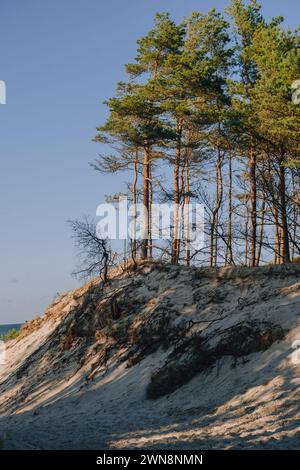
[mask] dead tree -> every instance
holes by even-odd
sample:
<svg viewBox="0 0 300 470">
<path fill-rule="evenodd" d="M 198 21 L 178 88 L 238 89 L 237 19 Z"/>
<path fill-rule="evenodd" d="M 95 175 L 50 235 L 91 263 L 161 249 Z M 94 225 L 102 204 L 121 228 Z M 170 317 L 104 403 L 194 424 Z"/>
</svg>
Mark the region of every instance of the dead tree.
<svg viewBox="0 0 300 470">
<path fill-rule="evenodd" d="M 108 240 L 99 236 L 95 222 L 85 217 L 83 221 L 77 220 L 71 220 L 69 223 L 73 232 L 72 238 L 74 239 L 76 248 L 78 249 L 79 261 L 79 266 L 72 274 L 76 277 L 87 279 L 93 276 L 99 275 L 103 280 L 105 284 L 108 280 L 108 270 L 113 260 L 113 255 Z"/>
</svg>

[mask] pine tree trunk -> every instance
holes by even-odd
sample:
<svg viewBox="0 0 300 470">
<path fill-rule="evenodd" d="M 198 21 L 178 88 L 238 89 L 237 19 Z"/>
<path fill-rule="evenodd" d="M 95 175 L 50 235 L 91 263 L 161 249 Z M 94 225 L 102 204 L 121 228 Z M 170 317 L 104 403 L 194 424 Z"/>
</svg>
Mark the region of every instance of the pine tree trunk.
<svg viewBox="0 0 300 470">
<path fill-rule="evenodd" d="M 259 230 L 258 239 L 258 246 L 256 262 L 256 266 L 259 266 L 262 250 L 264 231 L 265 212 L 266 204 L 266 194 L 264 190 L 263 189 L 262 194 L 261 213 L 261 217 Z M 265 180 L 265 161 L 263 158 L 262 163 L 262 179 Z M 269 172 L 271 171 L 268 167 L 268 177 L 270 176 Z"/>
<path fill-rule="evenodd" d="M 295 246 L 294 242 L 296 241 L 297 232 L 298 216 L 298 210 L 297 206 L 294 202 L 293 205 L 293 212 L 292 229 L 293 227 L 292 233 L 293 241 L 291 249 L 291 261 L 293 261 L 295 257 Z M 292 192 L 294 198 L 296 194 L 296 192 L 295 175 L 293 171 L 292 172 Z"/>
<path fill-rule="evenodd" d="M 148 214 L 149 212 L 148 223 L 148 258 L 152 260 L 152 250 L 153 252 L 152 243 L 152 213 L 153 193 L 152 176 L 152 172 L 151 165 L 149 165 L 149 209 Z"/>
<path fill-rule="evenodd" d="M 226 257 L 226 264 L 233 264 L 232 238 L 232 155 L 230 151 L 228 159 L 229 169 L 229 178 L 228 199 L 228 234 L 227 238 Z"/>
<path fill-rule="evenodd" d="M 187 211 L 187 213 L 185 223 L 187 227 L 187 236 L 185 242 L 186 242 L 186 246 L 185 261 L 187 266 L 190 266 L 190 226 L 189 213 L 187 209 L 190 202 L 189 187 L 189 177 L 190 179 L 189 170 L 189 156 L 187 156 L 186 161 L 185 182 L 185 193 L 184 200 L 185 198 L 184 204 Z"/>
<path fill-rule="evenodd" d="M 248 198 L 248 194 L 245 193 L 244 195 L 245 215 L 245 221 L 244 232 L 245 230 L 244 237 L 244 266 L 246 267 L 248 264 L 248 250 L 249 240 L 248 233 L 249 217 Z"/>
<path fill-rule="evenodd" d="M 184 219 L 185 213 L 184 215 L 185 199 L 185 173 L 186 167 L 187 161 L 186 163 L 187 156 L 185 155 L 183 163 L 182 161 L 183 159 L 181 154 L 180 159 L 180 186 L 179 193 L 178 222 L 178 229 L 179 237 L 177 240 L 176 253 L 176 257 L 175 264 L 179 263 L 181 248 L 181 239 L 183 235 L 184 225 Z M 181 145 L 182 148 L 182 142 Z"/>
<path fill-rule="evenodd" d="M 179 215 L 180 193 L 180 186 L 179 182 L 181 159 L 181 146 L 182 128 L 182 124 L 180 119 L 177 124 L 177 133 L 178 135 L 176 145 L 176 153 L 175 158 L 173 179 L 174 181 L 174 226 L 172 248 L 172 255 L 171 260 L 172 264 L 177 264 L 179 259 Z"/>
<path fill-rule="evenodd" d="M 253 148 L 251 143 L 250 156 L 249 168 L 250 186 L 250 205 L 251 213 L 250 220 L 251 218 L 250 233 L 250 259 L 249 261 L 250 267 L 254 267 L 256 263 L 256 248 L 257 226 L 257 217 L 256 213 L 257 209 L 257 199 L 256 176 L 256 155 Z"/>
<path fill-rule="evenodd" d="M 213 208 L 211 221 L 210 242 L 209 267 L 217 266 L 217 252 L 218 248 L 217 244 L 218 234 L 218 218 L 219 210 L 221 206 L 223 198 L 223 184 L 222 167 L 224 155 L 223 157 L 221 154 L 220 148 L 218 148 L 218 155 L 216 177 L 216 206 Z"/>
<path fill-rule="evenodd" d="M 143 224 L 144 234 L 148 237 L 142 240 L 141 253 L 141 258 L 146 259 L 148 255 L 148 241 L 149 219 L 149 204 L 150 200 L 149 198 L 150 194 L 149 192 L 150 170 L 150 148 L 147 142 L 145 144 L 144 150 L 143 173 L 143 207 L 144 211 L 143 218 Z"/>
<path fill-rule="evenodd" d="M 281 252 L 280 233 L 279 224 L 278 209 L 276 205 L 274 208 L 274 234 L 275 242 L 274 251 L 275 249 L 274 261 L 275 265 L 280 264 Z"/>
<path fill-rule="evenodd" d="M 288 228 L 286 208 L 286 192 L 285 171 L 285 167 L 282 165 L 280 165 L 280 183 L 279 187 L 280 191 L 280 212 L 281 218 L 282 240 L 282 250 L 281 257 L 283 263 L 290 263 L 289 237 Z"/>
<path fill-rule="evenodd" d="M 214 245 L 214 233 L 215 219 L 215 215 L 213 210 L 211 220 L 210 234 L 210 238 L 209 257 L 209 266 L 212 267 L 213 267 L 213 263 Z"/>
<path fill-rule="evenodd" d="M 134 207 L 133 221 L 132 248 L 132 257 L 134 262 L 135 262 L 137 255 L 137 251 L 136 230 L 136 219 L 137 213 L 136 215 L 137 194 L 137 188 L 138 174 L 137 170 L 138 164 L 138 150 L 136 150 L 134 162 L 133 172 L 134 176 L 133 178 L 132 195 L 132 200 Z"/>
<path fill-rule="evenodd" d="M 217 264 L 218 246 L 218 224 L 219 222 L 218 205 L 220 189 L 219 187 L 220 183 L 219 164 L 219 162 L 217 166 L 216 185 L 216 194 L 217 206 L 215 214 L 214 227 L 214 232 L 213 236 L 214 240 L 213 255 L 213 265 L 215 268 Z"/>
</svg>

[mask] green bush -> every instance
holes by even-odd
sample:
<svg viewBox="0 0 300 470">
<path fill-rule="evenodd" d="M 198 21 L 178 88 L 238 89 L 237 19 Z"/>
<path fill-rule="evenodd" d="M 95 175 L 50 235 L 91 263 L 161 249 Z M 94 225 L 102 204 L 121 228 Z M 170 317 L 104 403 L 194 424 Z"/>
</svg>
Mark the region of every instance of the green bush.
<svg viewBox="0 0 300 470">
<path fill-rule="evenodd" d="M 19 336 L 19 330 L 15 329 L 11 329 L 6 332 L 1 334 L 0 335 L 0 340 L 4 341 L 4 342 L 15 339 Z"/>
</svg>

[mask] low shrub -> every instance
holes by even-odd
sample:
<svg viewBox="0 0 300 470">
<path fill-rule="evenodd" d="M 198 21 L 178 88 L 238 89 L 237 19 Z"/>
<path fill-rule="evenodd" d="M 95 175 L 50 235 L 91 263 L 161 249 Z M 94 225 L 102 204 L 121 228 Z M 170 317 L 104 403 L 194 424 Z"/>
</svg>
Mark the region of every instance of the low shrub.
<svg viewBox="0 0 300 470">
<path fill-rule="evenodd" d="M 274 342 L 284 338 L 284 332 L 280 325 L 275 324 L 268 322 L 250 322 L 249 321 L 234 326 L 224 332 L 217 345 L 213 348 L 208 346 L 207 339 L 201 337 L 201 334 L 196 334 L 182 341 L 169 355 L 164 365 L 158 370 L 154 372 L 147 387 L 147 399 L 155 399 L 171 393 L 190 381 L 194 377 L 198 374 L 206 371 L 212 367 L 217 361 L 226 356 L 231 356 L 235 363 L 237 359 L 247 356 L 253 353 L 267 350 Z"/>
<path fill-rule="evenodd" d="M 19 330 L 15 329 L 10 329 L 4 333 L 0 334 L 0 340 L 4 341 L 4 342 L 15 339 L 19 336 Z"/>
</svg>

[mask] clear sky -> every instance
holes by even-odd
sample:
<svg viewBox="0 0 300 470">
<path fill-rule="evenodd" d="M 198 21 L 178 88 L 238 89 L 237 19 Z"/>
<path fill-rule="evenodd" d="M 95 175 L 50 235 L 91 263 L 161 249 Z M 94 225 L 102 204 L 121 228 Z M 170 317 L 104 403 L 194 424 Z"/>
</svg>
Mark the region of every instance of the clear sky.
<svg viewBox="0 0 300 470">
<path fill-rule="evenodd" d="M 7 87 L 7 105 L 0 105 L 0 221 L 0 323 L 18 323 L 40 314 L 57 293 L 77 286 L 70 274 L 76 263 L 75 253 L 66 221 L 71 218 L 80 218 L 82 214 L 95 214 L 96 206 L 104 200 L 104 195 L 119 191 L 125 176 L 102 176 L 91 169 L 87 163 L 98 157 L 99 145 L 91 142 L 97 126 L 105 120 L 106 110 L 102 101 L 113 95 L 115 83 L 124 77 L 123 64 L 134 58 L 136 39 L 148 31 L 156 11 L 170 11 L 174 19 L 180 20 L 194 10 L 206 11 L 213 6 L 221 10 L 229 1 L 205 0 L 0 0 L 0 80 L 5 80 Z M 262 0 L 263 10 L 267 17 L 281 15 L 285 16 L 287 26 L 294 28 L 300 20 L 300 5 L 298 0 Z"/>
</svg>

